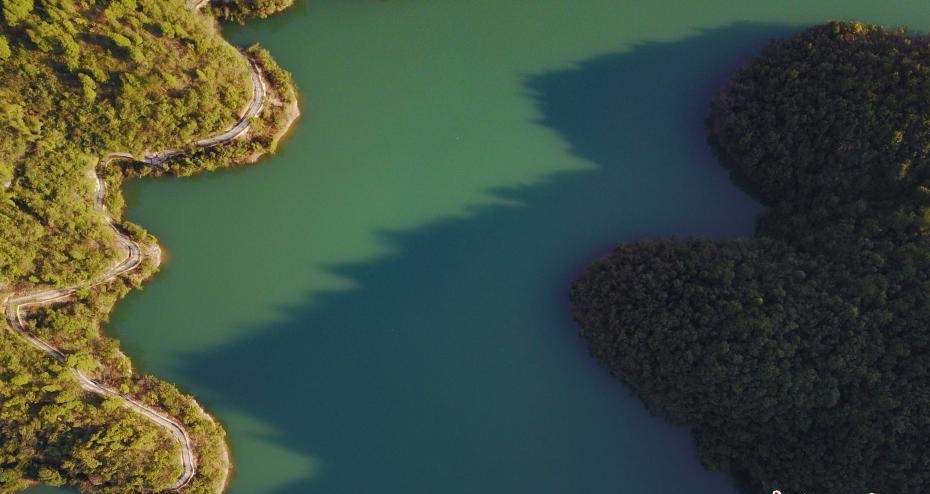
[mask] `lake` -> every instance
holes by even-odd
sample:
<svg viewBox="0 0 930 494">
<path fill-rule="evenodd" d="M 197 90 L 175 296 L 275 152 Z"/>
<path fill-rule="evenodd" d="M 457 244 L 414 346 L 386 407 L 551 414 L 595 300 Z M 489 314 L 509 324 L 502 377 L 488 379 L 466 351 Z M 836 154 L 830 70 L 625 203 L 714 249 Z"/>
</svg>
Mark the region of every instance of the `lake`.
<svg viewBox="0 0 930 494">
<path fill-rule="evenodd" d="M 710 96 L 724 77 L 771 39 L 833 18 L 930 28 L 930 11 L 925 2 L 799 1 L 536 0 L 532 2 L 489 0 L 304 0 L 283 16 L 224 29 L 237 44 L 260 42 L 294 75 L 302 94 L 304 115 L 277 155 L 254 166 L 192 178 L 136 181 L 128 185 L 129 217 L 161 238 L 169 260 L 151 283 L 119 305 L 110 327 L 139 367 L 196 395 L 227 426 L 236 469 L 229 493 L 244 494 L 672 493 L 738 493 L 729 477 L 702 469 L 687 431 L 652 416 L 635 397 L 590 358 L 570 314 L 566 295 L 573 276 L 618 241 L 675 236 L 733 237 L 750 235 L 760 207 L 732 184 L 706 146 L 703 118 Z"/>
</svg>

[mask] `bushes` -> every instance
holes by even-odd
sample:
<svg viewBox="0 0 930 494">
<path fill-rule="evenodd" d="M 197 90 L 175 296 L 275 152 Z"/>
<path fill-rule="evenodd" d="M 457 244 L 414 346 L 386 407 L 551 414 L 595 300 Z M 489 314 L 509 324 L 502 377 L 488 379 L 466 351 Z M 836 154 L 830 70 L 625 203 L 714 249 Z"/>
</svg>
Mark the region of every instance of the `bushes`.
<svg viewBox="0 0 930 494">
<path fill-rule="evenodd" d="M 234 21 L 242 23 L 247 19 L 251 17 L 265 18 L 282 11 L 293 5 L 295 0 L 213 0 L 207 7 L 213 15 L 225 20 Z"/>
<path fill-rule="evenodd" d="M 591 266 L 572 286 L 574 311 L 595 356 L 629 384 L 653 410 L 693 429 L 701 457 L 709 467 L 735 473 L 767 491 L 923 493 L 930 489 L 930 453 L 925 449 L 930 433 L 930 192 L 930 39 L 862 24 L 831 23 L 772 44 L 724 85 L 714 100 L 708 124 L 714 149 L 739 183 L 772 206 L 758 223 L 755 239 L 724 241 L 653 241 L 619 245 L 612 254 Z"/>
</svg>

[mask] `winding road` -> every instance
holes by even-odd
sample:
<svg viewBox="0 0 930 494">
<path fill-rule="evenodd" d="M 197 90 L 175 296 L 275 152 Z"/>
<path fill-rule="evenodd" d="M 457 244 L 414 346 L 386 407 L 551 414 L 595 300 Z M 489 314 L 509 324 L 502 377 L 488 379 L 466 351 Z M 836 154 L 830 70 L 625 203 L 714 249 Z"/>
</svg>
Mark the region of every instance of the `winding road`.
<svg viewBox="0 0 930 494">
<path fill-rule="evenodd" d="M 42 306 L 66 300 L 80 290 L 109 282 L 137 268 L 144 258 L 140 245 L 124 234 L 116 225 L 105 204 L 106 191 L 104 179 L 91 171 L 96 184 L 95 205 L 108 225 L 115 233 L 120 247 L 126 254 L 124 259 L 96 278 L 81 284 L 63 288 L 41 289 L 8 296 L 5 301 L 7 321 L 12 332 L 43 352 L 63 363 L 67 360 L 67 355 L 51 344 L 30 333 L 23 319 L 23 311 L 31 307 Z M 84 390 L 104 397 L 115 396 L 122 400 L 126 407 L 138 413 L 171 433 L 181 446 L 183 474 L 169 490 L 178 490 L 188 485 L 195 476 L 197 464 L 192 441 L 186 429 L 179 421 L 152 407 L 144 404 L 88 376 L 79 370 L 72 368 L 72 372 Z M 253 88 L 252 100 L 245 113 L 234 126 L 219 134 L 194 142 L 194 146 L 201 149 L 222 145 L 236 139 L 250 128 L 250 119 L 258 115 L 264 107 L 267 91 L 260 70 L 254 62 L 243 54 L 249 66 Z M 161 165 L 171 158 L 186 152 L 183 148 L 165 150 L 139 158 L 129 153 L 121 152 L 110 153 L 101 159 L 101 171 L 115 161 L 127 160 L 140 162 L 155 166 Z M 200 8 L 206 1 L 189 4 L 192 9 Z"/>
</svg>

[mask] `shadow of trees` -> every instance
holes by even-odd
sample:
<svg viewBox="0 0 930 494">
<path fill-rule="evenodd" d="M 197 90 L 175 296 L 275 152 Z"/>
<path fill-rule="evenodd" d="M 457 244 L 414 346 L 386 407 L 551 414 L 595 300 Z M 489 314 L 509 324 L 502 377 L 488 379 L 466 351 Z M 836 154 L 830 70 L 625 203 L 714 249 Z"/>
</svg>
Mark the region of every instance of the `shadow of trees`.
<svg viewBox="0 0 930 494">
<path fill-rule="evenodd" d="M 782 26 L 739 24 L 701 32 L 680 41 L 642 44 L 624 52 L 585 61 L 568 70 L 527 76 L 524 86 L 544 116 L 538 123 L 563 140 L 569 151 L 593 164 L 589 170 L 557 173 L 541 184 L 493 191 L 514 205 L 476 208 L 468 218 L 440 222 L 415 231 L 381 233 L 397 255 L 369 262 L 330 268 L 358 284 L 355 290 L 320 296 L 312 305 L 282 308 L 287 322 L 267 328 L 249 328 L 249 337 L 206 353 L 187 356 L 184 372 L 213 398 L 207 402 L 215 409 L 242 411 L 276 427 L 272 440 L 322 462 L 320 474 L 280 489 L 281 493 L 354 493 L 383 492 L 413 494 L 495 492 L 567 493 L 650 492 L 735 493 L 727 478 L 706 472 L 697 462 L 688 433 L 650 416 L 640 402 L 589 358 L 568 311 L 567 290 L 572 276 L 616 241 L 668 236 L 748 236 L 760 207 L 733 185 L 706 146 L 702 118 L 713 91 L 722 78 L 769 39 L 793 30 Z"/>
</svg>

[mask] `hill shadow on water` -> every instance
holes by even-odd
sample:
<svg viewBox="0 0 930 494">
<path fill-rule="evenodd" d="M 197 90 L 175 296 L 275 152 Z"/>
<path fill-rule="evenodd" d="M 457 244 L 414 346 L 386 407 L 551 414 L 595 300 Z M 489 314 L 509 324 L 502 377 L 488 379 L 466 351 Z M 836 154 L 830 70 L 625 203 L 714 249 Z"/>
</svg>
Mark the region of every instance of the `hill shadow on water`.
<svg viewBox="0 0 930 494">
<path fill-rule="evenodd" d="M 357 284 L 352 291 L 316 296 L 313 305 L 282 308 L 286 322 L 247 331 L 252 336 L 208 352 L 187 356 L 184 371 L 220 410 L 240 411 L 273 426 L 269 439 L 320 462 L 320 473 L 279 489 L 279 493 L 553 493 L 736 493 L 727 477 L 707 472 L 699 465 L 688 432 L 650 416 L 639 401 L 591 360 L 570 315 L 566 297 L 570 280 L 587 262 L 607 251 L 616 241 L 665 236 L 748 236 L 760 207 L 731 183 L 708 149 L 702 121 L 710 96 L 723 77 L 770 39 L 796 30 L 781 26 L 740 24 L 697 33 L 680 41 L 642 44 L 625 52 L 584 61 L 565 71 L 528 76 L 525 93 L 536 101 L 542 118 L 536 123 L 562 139 L 570 152 L 594 165 L 588 170 L 557 173 L 538 185 L 494 191 L 495 195 L 518 205 L 477 208 L 468 218 L 440 222 L 415 231 L 382 232 L 382 240 L 398 253 L 385 259 L 330 268 Z"/>
</svg>

